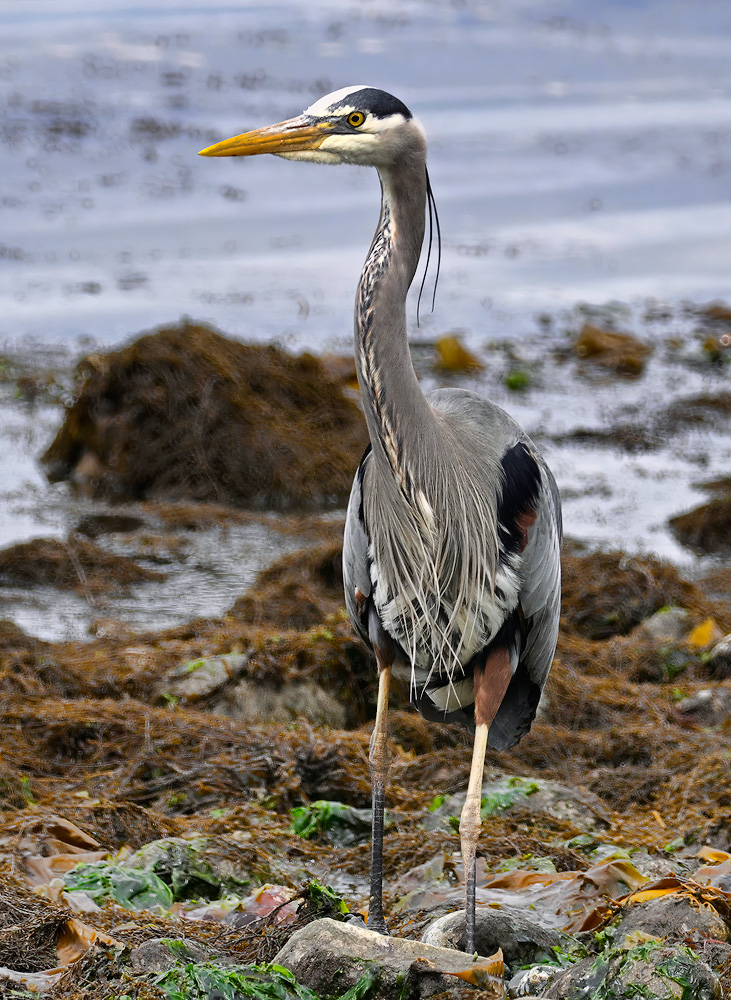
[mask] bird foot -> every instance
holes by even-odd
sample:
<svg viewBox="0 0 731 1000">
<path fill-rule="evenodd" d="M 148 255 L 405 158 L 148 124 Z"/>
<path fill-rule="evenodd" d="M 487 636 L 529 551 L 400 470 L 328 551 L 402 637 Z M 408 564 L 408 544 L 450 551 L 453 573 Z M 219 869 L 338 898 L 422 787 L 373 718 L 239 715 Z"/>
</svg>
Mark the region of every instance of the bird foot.
<svg viewBox="0 0 731 1000">
<path fill-rule="evenodd" d="M 382 917 L 380 919 L 376 918 L 368 920 L 367 929 L 376 933 L 378 933 L 384 936 L 391 936 L 384 920 Z"/>
</svg>

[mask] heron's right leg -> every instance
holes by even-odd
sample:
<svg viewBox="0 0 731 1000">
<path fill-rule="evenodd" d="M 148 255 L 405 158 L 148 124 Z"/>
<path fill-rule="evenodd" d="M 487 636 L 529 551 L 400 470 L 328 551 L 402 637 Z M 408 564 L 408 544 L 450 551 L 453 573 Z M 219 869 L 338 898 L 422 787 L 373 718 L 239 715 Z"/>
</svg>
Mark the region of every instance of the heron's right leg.
<svg viewBox="0 0 731 1000">
<path fill-rule="evenodd" d="M 476 898 L 476 854 L 481 826 L 481 797 L 484 763 L 489 728 L 503 699 L 512 675 L 511 661 L 507 650 L 498 647 L 488 654 L 484 668 L 475 670 L 474 676 L 475 696 L 475 718 L 476 726 L 473 748 L 473 754 L 467 795 L 460 819 L 460 837 L 465 879 L 466 907 L 465 951 L 472 954 L 475 949 Z"/>
<path fill-rule="evenodd" d="M 379 672 L 379 682 L 376 719 L 370 743 L 369 759 L 372 788 L 372 842 L 368 928 L 382 934 L 388 934 L 383 913 L 382 891 L 383 873 L 383 839 L 386 783 L 390 764 L 390 756 L 387 743 L 387 721 L 389 689 L 391 673 L 391 664 L 386 665 L 377 653 Z"/>
</svg>

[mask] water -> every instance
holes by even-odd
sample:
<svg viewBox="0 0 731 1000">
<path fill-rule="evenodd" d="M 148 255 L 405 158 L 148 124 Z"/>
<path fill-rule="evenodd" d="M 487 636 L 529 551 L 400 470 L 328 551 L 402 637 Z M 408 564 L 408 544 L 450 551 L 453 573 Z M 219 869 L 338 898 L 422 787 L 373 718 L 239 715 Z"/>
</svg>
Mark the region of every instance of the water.
<svg viewBox="0 0 731 1000">
<path fill-rule="evenodd" d="M 540 440 L 565 492 L 566 532 L 595 544 L 649 551 L 688 561 L 666 530 L 666 517 L 703 499 L 693 483 L 728 470 L 729 435 L 689 432 L 648 457 L 553 443 L 549 436 L 579 426 L 607 426 L 627 407 L 640 422 L 674 397 L 719 390 L 724 377 L 671 363 L 659 349 L 640 383 L 587 382 L 549 359 L 577 301 L 630 303 L 626 324 L 636 329 L 648 298 L 668 305 L 672 319 L 638 330 L 656 342 L 693 330 L 679 303 L 729 297 L 728 263 L 731 258 L 731 6 L 723 2 L 565 3 L 550 2 L 355 2 L 223 3 L 38 0 L 5 0 L 0 6 L 0 351 L 44 360 L 54 344 L 53 365 L 69 367 L 77 353 L 115 343 L 187 314 L 242 339 L 275 342 L 294 350 L 350 351 L 353 291 L 378 212 L 378 183 L 374 171 L 291 163 L 274 158 L 202 160 L 196 150 L 223 137 L 297 113 L 328 90 L 363 81 L 393 91 L 420 116 L 430 139 L 429 166 L 445 239 L 437 307 L 416 330 L 414 298 L 408 308 L 415 340 L 427 341 L 456 328 L 489 365 L 485 375 L 468 383 L 507 407 Z M 35 463 L 61 420 L 59 407 L 24 407 L 7 387 L 0 395 L 1 545 L 42 534 L 63 535 L 75 521 L 75 502 L 63 485 L 49 487 Z M 501 341 L 546 360 L 536 387 L 522 397 L 505 392 Z M 212 577 L 213 544 L 185 571 L 202 586 L 213 614 L 223 609 L 236 585 L 238 554 L 234 545 L 224 588 Z M 162 589 L 149 605 L 166 624 L 200 611 L 198 599 Z M 74 632 L 75 611 L 59 624 L 49 601 L 30 629 L 47 635 Z M 254 568 L 272 555 L 271 539 L 242 540 Z M 535 321 L 540 312 L 555 318 L 548 335 Z"/>
<path fill-rule="evenodd" d="M 420 116 L 430 138 L 430 169 L 445 232 L 440 308 L 424 326 L 427 333 L 458 324 L 476 338 L 530 328 L 535 311 L 615 298 L 707 299 L 727 294 L 731 238 L 731 8 L 723 2 L 567 3 L 296 2 L 200 4 L 167 0 L 138 5 L 117 0 L 80 4 L 62 0 L 5 0 L 0 9 L 0 152 L 3 183 L 0 211 L 0 341 L 89 339 L 105 345 L 185 313 L 214 322 L 233 334 L 315 348 L 348 344 L 353 290 L 377 214 L 377 180 L 373 171 L 288 163 L 274 158 L 202 160 L 196 154 L 203 144 L 298 112 L 329 89 L 363 81 L 393 90 Z"/>
</svg>

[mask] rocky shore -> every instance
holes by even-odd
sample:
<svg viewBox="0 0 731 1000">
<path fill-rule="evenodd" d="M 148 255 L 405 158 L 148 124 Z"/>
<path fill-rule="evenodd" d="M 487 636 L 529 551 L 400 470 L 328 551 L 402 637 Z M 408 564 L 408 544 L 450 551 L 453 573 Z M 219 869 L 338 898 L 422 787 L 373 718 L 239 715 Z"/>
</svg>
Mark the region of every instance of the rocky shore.
<svg viewBox="0 0 731 1000">
<path fill-rule="evenodd" d="M 459 727 L 429 725 L 409 709 L 406 690 L 394 690 L 391 707 L 392 765 L 385 844 L 387 940 L 367 931 L 370 796 L 367 755 L 375 703 L 374 668 L 350 629 L 342 604 L 340 503 L 365 438 L 346 363 L 265 352 L 266 359 L 204 327 L 188 325 L 152 334 L 119 351 L 86 359 L 44 466 L 81 494 L 118 504 L 78 515 L 68 536 L 14 544 L 0 551 L 0 595 L 43 588 L 82 599 L 98 612 L 87 640 L 48 641 L 8 619 L 0 620 L 0 990 L 13 997 L 96 998 L 370 998 L 587 997 L 717 998 L 731 987 L 731 835 L 728 782 L 731 747 L 731 627 L 728 480 L 707 480 L 708 502 L 675 518 L 670 529 L 702 559 L 691 572 L 654 557 L 567 540 L 564 550 L 561 636 L 552 674 L 534 728 L 511 753 L 488 752 L 478 868 L 478 956 L 464 955 L 458 821 L 472 749 Z M 304 546 L 272 562 L 222 613 L 144 632 L 113 613 L 116 599 L 164 582 L 186 556 L 187 540 L 206 526 L 260 523 Z M 722 388 L 666 409 L 653 426 L 617 419 L 614 437 L 595 446 L 632 453 L 694 426 L 721 433 L 728 413 L 728 391 Z M 609 378 L 640 379 L 650 349 L 587 322 L 561 364 L 600 365 Z M 725 365 L 726 314 L 709 318 L 719 345 L 700 343 L 693 364 Z M 53 384 L 10 370 L 22 395 L 54 393 Z M 474 359 L 445 345 L 438 362 L 474 372 Z M 541 370 L 521 360 L 528 382 Z M 509 358 L 504 378 L 519 370 Z M 271 507 L 289 511 L 272 521 Z"/>
</svg>

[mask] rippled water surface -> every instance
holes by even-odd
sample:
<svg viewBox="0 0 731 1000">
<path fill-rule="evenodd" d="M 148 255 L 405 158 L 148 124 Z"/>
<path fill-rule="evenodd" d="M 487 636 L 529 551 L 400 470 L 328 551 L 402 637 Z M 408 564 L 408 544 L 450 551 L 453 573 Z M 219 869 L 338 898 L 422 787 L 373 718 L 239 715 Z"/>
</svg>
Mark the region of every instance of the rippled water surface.
<svg viewBox="0 0 731 1000">
<path fill-rule="evenodd" d="M 2 160 L 0 331 L 4 339 L 72 340 L 82 335 L 105 344 L 184 313 L 213 320 L 230 332 L 317 347 L 347 340 L 353 289 L 377 213 L 377 180 L 374 171 L 295 164 L 271 158 L 203 161 L 195 153 L 208 142 L 297 112 L 327 90 L 362 81 L 393 90 L 420 116 L 430 137 L 430 169 L 442 219 L 445 244 L 439 309 L 425 330 L 457 323 L 477 338 L 499 334 L 545 309 L 618 297 L 703 298 L 726 294 L 731 256 L 731 6 L 724 2 L 595 3 L 365 2 L 218 3 L 39 0 L 6 0 L 0 7 L 0 156 Z"/>
<path fill-rule="evenodd" d="M 274 158 L 201 160 L 196 151 L 217 139 L 294 114 L 329 90 L 360 81 L 392 90 L 421 118 L 430 139 L 429 165 L 445 240 L 436 310 L 411 331 L 424 342 L 456 328 L 488 364 L 488 373 L 470 384 L 492 395 L 537 435 L 608 424 L 620 410 L 640 422 L 673 397 L 719 390 L 723 376 L 670 363 L 659 350 L 640 383 L 581 382 L 565 367 L 547 360 L 533 389 L 520 398 L 502 388 L 503 357 L 491 344 L 510 341 L 530 360 L 562 341 L 569 311 L 579 301 L 629 303 L 624 324 L 658 343 L 675 334 L 691 338 L 693 325 L 679 303 L 729 297 L 731 249 L 731 5 L 723 2 L 393 2 L 228 3 L 8 0 L 0 4 L 0 346 L 7 352 L 48 358 L 46 345 L 57 345 L 51 364 L 69 365 L 74 355 L 187 314 L 243 339 L 273 340 L 293 349 L 350 351 L 352 295 L 378 212 L 378 182 L 374 171 L 291 163 Z M 692 483 L 726 470 L 731 456 L 728 435 L 698 434 L 675 440 L 664 450 L 635 458 L 611 451 L 543 444 L 565 494 L 567 532 L 592 542 L 683 556 L 666 529 L 666 518 L 702 498 Z M 40 534 L 63 534 L 74 521 L 74 502 L 63 486 L 49 488 L 34 462 L 62 418 L 59 407 L 27 408 L 7 393 L 1 401 L 2 544 Z M 667 304 L 669 320 L 637 326 L 650 298 Z M 254 567 L 272 555 L 268 539 L 255 533 L 247 549 Z M 226 591 L 212 603 L 224 609 L 240 555 L 221 546 L 219 560 L 232 559 Z M 168 601 L 169 621 L 189 611 Z M 546 329 L 535 321 L 539 312 L 554 318 Z"/>
</svg>

